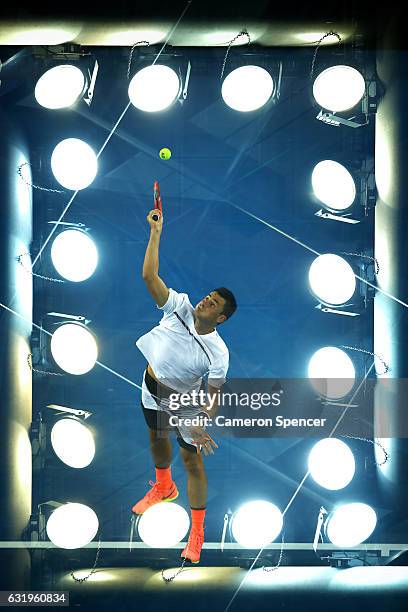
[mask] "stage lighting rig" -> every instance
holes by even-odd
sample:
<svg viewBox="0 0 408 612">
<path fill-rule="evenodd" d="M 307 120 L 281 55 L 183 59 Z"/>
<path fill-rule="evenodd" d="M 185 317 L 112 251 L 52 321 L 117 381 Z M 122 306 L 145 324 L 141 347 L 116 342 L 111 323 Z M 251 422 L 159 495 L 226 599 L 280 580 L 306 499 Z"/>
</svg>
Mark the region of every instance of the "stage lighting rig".
<svg viewBox="0 0 408 612">
<path fill-rule="evenodd" d="M 45 374 L 54 374 L 50 353 L 57 366 L 66 373 L 76 375 L 87 374 L 94 366 L 98 356 L 97 340 L 94 334 L 89 330 L 88 326 L 91 321 L 80 315 L 74 315 L 55 312 L 50 312 L 45 316 L 50 316 L 61 320 L 53 324 L 56 328 L 53 333 L 46 331 L 41 323 L 39 334 L 33 332 L 32 342 L 33 346 L 32 351 L 32 357 L 33 371 Z M 38 370 L 37 365 L 44 369 Z"/>
<path fill-rule="evenodd" d="M 147 48 L 138 48 L 134 63 L 131 72 L 132 76 L 128 88 L 129 101 L 139 110 L 152 113 L 166 110 L 173 106 L 177 101 L 181 104 L 187 99 L 191 68 L 191 62 L 176 50 L 161 54 L 158 62 L 157 55 L 154 47 Z"/>
<path fill-rule="evenodd" d="M 51 249 L 51 258 L 56 271 L 65 279 L 74 282 L 81 282 L 91 277 L 96 269 L 98 262 L 98 251 L 95 243 L 90 236 L 90 228 L 88 228 L 82 223 L 71 223 L 59 221 L 48 221 L 48 224 L 62 226 L 62 231 L 56 235 L 53 241 Z"/>
<path fill-rule="evenodd" d="M 321 560 L 326 560 L 332 567 L 345 568 L 355 564 L 355 560 L 360 560 L 366 565 L 372 565 L 367 560 L 370 553 L 360 546 L 374 533 L 377 522 L 377 517 L 373 508 L 365 503 L 356 502 L 352 503 L 339 504 L 329 512 L 322 506 L 319 511 L 313 545 L 313 549 Z M 321 557 L 319 551 L 319 539 L 324 543 L 332 543 L 336 548 L 328 556 Z"/>
<path fill-rule="evenodd" d="M 30 541 L 46 542 L 48 538 L 57 548 L 72 549 L 82 548 L 91 542 L 97 534 L 99 527 L 99 520 L 94 510 L 85 504 L 74 502 L 67 502 L 63 503 L 51 500 L 38 504 L 38 512 L 33 514 L 30 519 L 29 528 Z M 43 505 L 53 509 L 48 518 L 42 510 Z"/>
<path fill-rule="evenodd" d="M 349 65 L 334 65 L 322 71 L 317 77 L 313 85 L 313 95 L 317 104 L 322 107 L 315 119 L 329 125 L 337 127 L 341 125 L 353 128 L 357 128 L 368 125 L 370 115 L 375 113 L 377 106 L 377 85 L 375 79 L 366 81 L 360 71 Z"/>
<path fill-rule="evenodd" d="M 375 294 L 375 277 L 378 272 L 378 264 L 376 260 L 370 253 L 365 253 L 363 249 L 356 253 L 347 252 L 338 254 L 330 253 L 320 254 L 312 263 L 309 270 L 309 287 L 312 294 L 320 302 L 314 307 L 324 313 L 353 317 L 359 316 L 368 306 L 369 301 L 373 299 Z"/>
<path fill-rule="evenodd" d="M 311 180 L 314 196 L 318 205 L 324 207 L 316 212 L 315 216 L 328 220 L 351 224 L 359 224 L 362 219 L 367 217 L 370 211 L 376 204 L 377 193 L 376 189 L 373 159 L 366 159 L 359 163 L 349 163 L 343 164 L 333 160 L 323 160 L 317 163 L 313 170 Z"/>
<path fill-rule="evenodd" d="M 89 107 L 92 102 L 96 80 L 99 68 L 98 62 L 91 53 L 84 50 L 81 46 L 71 43 L 67 43 L 59 46 L 34 46 L 32 52 L 35 59 L 42 63 L 42 73 L 37 82 L 35 89 L 35 97 L 38 103 L 48 109 L 59 109 L 74 106 L 81 98 Z M 44 71 L 44 63 L 46 68 Z"/>
<path fill-rule="evenodd" d="M 263 108 L 265 109 L 278 102 L 280 98 L 283 66 L 281 61 L 275 60 L 259 51 L 245 52 L 235 49 L 228 55 L 228 69 L 222 76 L 221 94 L 225 103 L 234 110 L 241 112 L 252 112 Z"/>
</svg>

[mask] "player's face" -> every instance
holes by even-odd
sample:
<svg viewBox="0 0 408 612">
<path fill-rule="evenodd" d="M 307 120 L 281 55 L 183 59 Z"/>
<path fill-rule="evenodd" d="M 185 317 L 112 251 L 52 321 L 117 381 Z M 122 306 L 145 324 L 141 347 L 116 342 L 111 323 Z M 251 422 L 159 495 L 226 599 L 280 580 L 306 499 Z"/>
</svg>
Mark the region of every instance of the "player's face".
<svg viewBox="0 0 408 612">
<path fill-rule="evenodd" d="M 204 322 L 214 325 L 222 322 L 227 318 L 222 313 L 225 303 L 225 299 L 220 296 L 217 292 L 213 291 L 202 299 L 195 307 L 195 313 L 198 318 Z"/>
</svg>

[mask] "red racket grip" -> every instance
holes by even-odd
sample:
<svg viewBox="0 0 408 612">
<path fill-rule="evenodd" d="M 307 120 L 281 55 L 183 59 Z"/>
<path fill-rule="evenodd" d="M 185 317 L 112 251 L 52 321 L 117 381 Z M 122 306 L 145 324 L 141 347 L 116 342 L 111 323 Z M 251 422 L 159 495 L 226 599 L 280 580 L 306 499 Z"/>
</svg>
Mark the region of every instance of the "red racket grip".
<svg viewBox="0 0 408 612">
<path fill-rule="evenodd" d="M 158 210 L 162 213 L 162 200 L 161 198 L 159 185 L 157 181 L 155 181 L 153 189 L 154 193 L 154 208 Z M 153 220 L 158 221 L 159 219 L 159 215 L 152 215 Z"/>
</svg>

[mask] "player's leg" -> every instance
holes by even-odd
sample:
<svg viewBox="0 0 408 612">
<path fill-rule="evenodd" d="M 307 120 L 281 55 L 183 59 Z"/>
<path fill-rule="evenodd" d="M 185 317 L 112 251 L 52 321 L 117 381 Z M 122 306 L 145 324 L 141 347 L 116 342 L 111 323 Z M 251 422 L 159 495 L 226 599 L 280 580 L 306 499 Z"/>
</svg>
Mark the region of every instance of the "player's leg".
<svg viewBox="0 0 408 612">
<path fill-rule="evenodd" d="M 184 447 L 180 447 L 180 451 L 187 474 L 188 479 L 187 486 L 189 501 L 192 508 L 206 508 L 207 488 L 207 478 L 205 470 L 203 458 L 201 454 L 197 454 L 196 450 L 188 450 Z"/>
<path fill-rule="evenodd" d="M 196 446 L 186 443 L 182 438 L 178 438 L 181 454 L 188 478 L 188 494 L 191 511 L 191 529 L 187 545 L 180 555 L 195 563 L 199 563 L 201 550 L 204 542 L 204 522 L 206 509 L 207 489 L 207 478 L 203 459 L 201 454 L 197 454 Z"/>
<path fill-rule="evenodd" d="M 150 447 L 155 466 L 156 482 L 150 481 L 151 488 L 145 496 L 132 507 L 132 511 L 136 514 L 142 514 L 150 507 L 162 501 L 171 501 L 177 498 L 179 494 L 175 483 L 172 478 L 171 470 L 172 446 L 169 437 L 170 428 L 167 414 L 160 411 L 147 409 L 142 405 L 143 413 L 149 429 Z"/>
<path fill-rule="evenodd" d="M 149 428 L 150 449 L 156 468 L 165 469 L 169 468 L 172 460 L 172 444 L 169 437 L 168 432 L 161 430 Z M 148 412 L 154 412 L 153 410 Z"/>
</svg>

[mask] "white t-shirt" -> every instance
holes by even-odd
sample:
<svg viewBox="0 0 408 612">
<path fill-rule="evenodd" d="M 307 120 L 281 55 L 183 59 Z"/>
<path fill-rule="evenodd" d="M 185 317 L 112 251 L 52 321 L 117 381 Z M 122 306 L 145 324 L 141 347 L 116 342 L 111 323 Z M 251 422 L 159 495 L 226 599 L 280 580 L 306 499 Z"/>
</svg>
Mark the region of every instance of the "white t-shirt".
<svg viewBox="0 0 408 612">
<path fill-rule="evenodd" d="M 208 373 L 208 381 L 211 386 L 220 387 L 224 384 L 229 364 L 229 353 L 226 345 L 216 330 L 208 334 L 202 335 L 197 334 L 194 325 L 194 309 L 187 295 L 170 289 L 167 302 L 161 307 L 164 314 L 158 325 L 137 340 L 136 344 L 152 368 L 158 380 L 164 385 L 181 393 L 200 390 L 203 376 Z M 149 393 L 143 380 L 142 400 L 145 408 L 157 409 L 157 404 Z M 175 312 L 189 328 L 189 332 L 177 317 Z M 206 352 L 205 353 L 193 336 L 201 343 Z"/>
</svg>

